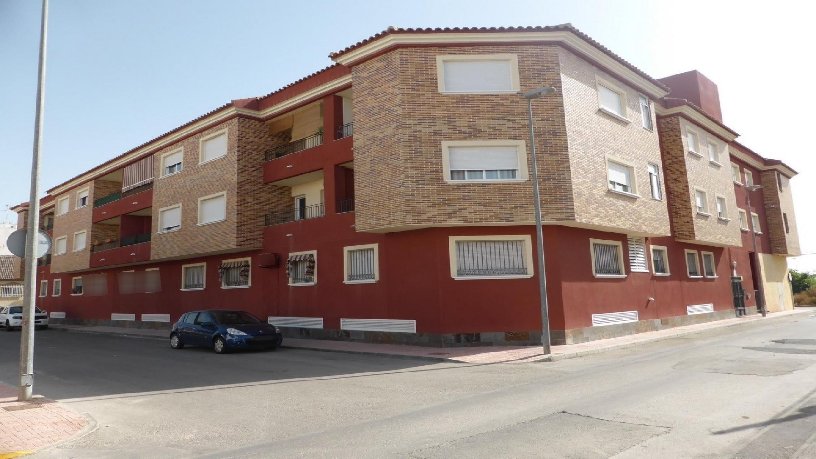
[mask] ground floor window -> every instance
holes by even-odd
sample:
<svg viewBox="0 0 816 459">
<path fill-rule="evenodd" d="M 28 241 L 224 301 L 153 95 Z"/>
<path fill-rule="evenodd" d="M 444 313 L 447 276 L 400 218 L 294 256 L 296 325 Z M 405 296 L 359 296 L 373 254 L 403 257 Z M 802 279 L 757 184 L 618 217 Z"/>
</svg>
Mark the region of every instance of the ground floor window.
<svg viewBox="0 0 816 459">
<path fill-rule="evenodd" d="M 182 265 L 182 290 L 200 290 L 205 288 L 205 281 L 206 263 L 198 263 L 200 264 Z"/>
<path fill-rule="evenodd" d="M 716 274 L 715 258 L 713 253 L 709 252 L 701 252 L 703 262 L 704 276 L 711 278 L 717 277 Z"/>
<path fill-rule="evenodd" d="M 221 284 L 222 288 L 237 287 L 248 287 L 250 284 L 250 258 L 243 258 L 245 259 L 227 260 L 223 260 L 219 268 L 219 275 L 221 279 Z"/>
<path fill-rule="evenodd" d="M 451 237 L 451 243 L 452 277 L 457 278 L 501 278 L 528 277 L 532 275 L 531 262 L 532 258 L 531 245 L 529 236 L 477 236 L 473 237 Z"/>
<path fill-rule="evenodd" d="M 74 277 L 72 280 L 72 285 L 71 294 L 74 295 L 79 295 L 83 294 L 83 282 L 82 277 Z"/>
<path fill-rule="evenodd" d="M 668 276 L 670 274 L 668 261 L 667 248 L 662 246 L 652 246 L 651 249 L 653 273 L 656 275 Z"/>
<path fill-rule="evenodd" d="M 48 281 L 46 280 L 41 280 L 40 282 L 40 286 L 39 297 L 46 297 L 48 293 Z"/>
<path fill-rule="evenodd" d="M 354 246 L 344 248 L 344 279 L 346 283 L 355 283 L 374 282 L 378 280 L 378 244 Z"/>
<path fill-rule="evenodd" d="M 687 268 L 687 273 L 688 277 L 696 278 L 697 277 L 703 277 L 700 270 L 698 252 L 695 250 L 686 250 L 685 252 Z"/>
<path fill-rule="evenodd" d="M 292 253 L 288 256 L 287 264 L 287 274 L 289 281 L 289 285 L 314 285 L 316 282 L 316 251 Z"/>
<path fill-rule="evenodd" d="M 625 276 L 625 271 L 623 261 L 622 243 L 618 241 L 590 239 L 593 275 L 597 277 L 621 277 Z"/>
<path fill-rule="evenodd" d="M 53 284 L 53 291 L 52 295 L 56 297 L 61 295 L 61 279 L 54 279 Z"/>
</svg>

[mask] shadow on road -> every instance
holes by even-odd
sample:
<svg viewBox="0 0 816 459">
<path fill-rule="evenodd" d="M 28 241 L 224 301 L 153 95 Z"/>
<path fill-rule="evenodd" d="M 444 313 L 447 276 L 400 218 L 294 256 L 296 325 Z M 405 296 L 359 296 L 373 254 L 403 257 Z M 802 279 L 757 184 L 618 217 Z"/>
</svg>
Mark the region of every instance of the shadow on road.
<svg viewBox="0 0 816 459">
<path fill-rule="evenodd" d="M 767 427 L 768 426 L 790 422 L 816 415 L 816 405 L 809 405 L 801 408 L 795 413 L 790 415 L 761 422 L 739 426 L 732 428 L 711 432 L 716 435 L 720 435 L 750 429 Z"/>
</svg>

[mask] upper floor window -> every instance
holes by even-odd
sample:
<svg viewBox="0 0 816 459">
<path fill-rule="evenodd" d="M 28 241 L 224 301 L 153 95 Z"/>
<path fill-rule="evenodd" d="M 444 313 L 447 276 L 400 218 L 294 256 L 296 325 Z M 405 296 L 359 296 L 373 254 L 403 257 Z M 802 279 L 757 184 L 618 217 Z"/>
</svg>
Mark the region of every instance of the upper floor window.
<svg viewBox="0 0 816 459">
<path fill-rule="evenodd" d="M 67 251 L 67 236 L 62 236 L 55 239 L 55 255 L 64 255 Z"/>
<path fill-rule="evenodd" d="M 698 214 L 708 215 L 709 211 L 707 199 L 707 195 L 705 191 L 698 189 L 695 192 L 695 207 Z"/>
<path fill-rule="evenodd" d="M 226 219 L 226 193 L 224 192 L 218 194 L 200 198 L 198 202 L 198 224 L 201 225 L 222 221 Z"/>
<path fill-rule="evenodd" d="M 710 140 L 707 143 L 709 158 L 710 162 L 719 165 L 720 163 L 720 148 L 718 143 Z"/>
<path fill-rule="evenodd" d="M 651 108 L 650 101 L 646 96 L 640 94 L 639 99 L 642 121 L 642 125 L 644 129 L 652 130 L 653 128 L 652 112 Z"/>
<path fill-rule="evenodd" d="M 166 176 L 181 172 L 183 165 L 183 148 L 163 155 L 161 159 L 161 176 Z"/>
<path fill-rule="evenodd" d="M 687 128 L 686 131 L 686 147 L 688 152 L 695 154 L 699 156 L 699 138 L 696 132 L 692 130 Z"/>
<path fill-rule="evenodd" d="M 67 197 L 60 198 L 57 202 L 56 209 L 56 215 L 62 215 L 68 213 L 69 209 L 69 197 L 65 196 Z"/>
<path fill-rule="evenodd" d="M 624 92 L 613 85 L 606 82 L 598 81 L 597 86 L 599 106 L 601 110 L 621 118 L 626 118 L 626 105 Z"/>
<path fill-rule="evenodd" d="M 518 236 L 451 236 L 449 240 L 451 255 L 451 276 L 456 279 L 514 278 L 532 276 L 532 269 L 531 265 L 532 255 L 531 244 L 529 236 L 520 235 Z"/>
<path fill-rule="evenodd" d="M 662 192 L 660 171 L 659 166 L 655 164 L 649 163 L 648 166 L 648 171 L 650 183 L 651 195 L 653 199 L 658 200 L 662 200 Z"/>
<path fill-rule="evenodd" d="M 200 142 L 200 163 L 203 163 L 217 159 L 226 155 L 227 154 L 228 138 L 226 130 L 211 135 L 207 137 L 202 138 Z"/>
<path fill-rule="evenodd" d="M 716 196 L 716 205 L 717 215 L 719 219 L 724 220 L 728 220 L 728 212 L 725 198 L 721 196 Z"/>
<path fill-rule="evenodd" d="M 622 248 L 622 243 L 618 241 L 600 240 L 590 239 L 593 275 L 597 277 L 624 277 L 625 273 Z"/>
<path fill-rule="evenodd" d="M 519 81 L 517 56 L 509 54 L 491 54 L 489 55 L 449 55 L 437 56 L 437 66 L 438 88 L 440 93 L 515 93 L 519 91 Z"/>
<path fill-rule="evenodd" d="M 752 172 L 746 169 L 744 172 L 745 177 L 744 184 L 748 187 L 752 186 L 754 185 L 753 176 Z"/>
<path fill-rule="evenodd" d="M 782 214 L 783 218 L 783 220 L 785 232 L 787 234 L 791 233 L 790 232 L 790 228 L 787 215 L 788 214 L 784 213 Z"/>
<path fill-rule="evenodd" d="M 758 234 L 762 234 L 759 217 L 758 214 L 752 212 L 751 215 L 751 219 L 753 230 L 754 233 Z"/>
<path fill-rule="evenodd" d="M 344 283 L 355 283 L 376 282 L 378 279 L 378 245 L 376 244 L 358 246 L 344 247 Z"/>
<path fill-rule="evenodd" d="M 745 210 L 741 209 L 738 210 L 739 217 L 740 229 L 744 231 L 748 231 L 749 230 L 748 225 L 747 214 Z"/>
<path fill-rule="evenodd" d="M 634 169 L 632 166 L 616 161 L 607 158 L 608 188 L 613 191 L 634 195 L 636 192 L 636 188 L 634 178 Z"/>
<path fill-rule="evenodd" d="M 84 250 L 86 246 L 86 235 L 87 235 L 86 231 L 75 232 L 73 238 L 73 251 L 76 252 Z"/>
<path fill-rule="evenodd" d="M 85 188 L 77 193 L 76 202 L 76 207 L 77 209 L 85 207 L 88 205 L 89 195 L 89 189 Z"/>
<path fill-rule="evenodd" d="M 479 182 L 492 181 L 518 181 L 527 179 L 527 165 L 525 151 L 525 145 L 523 141 L 452 141 L 450 142 L 442 142 L 443 158 L 443 166 L 446 181 L 454 182 L 471 181 Z"/>
<path fill-rule="evenodd" d="M 159 210 L 158 229 L 158 233 L 173 231 L 179 229 L 181 226 L 181 204 L 164 208 Z"/>
<path fill-rule="evenodd" d="M 731 166 L 731 173 L 733 182 L 737 184 L 742 184 L 740 177 L 740 169 L 738 165 L 732 163 Z"/>
</svg>

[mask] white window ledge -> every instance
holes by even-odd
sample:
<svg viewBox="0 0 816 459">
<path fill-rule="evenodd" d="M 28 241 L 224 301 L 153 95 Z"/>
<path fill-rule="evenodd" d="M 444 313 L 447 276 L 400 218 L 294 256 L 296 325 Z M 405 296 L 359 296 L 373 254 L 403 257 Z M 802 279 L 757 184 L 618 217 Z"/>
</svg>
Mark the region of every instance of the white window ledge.
<svg viewBox="0 0 816 459">
<path fill-rule="evenodd" d="M 526 178 L 508 179 L 485 179 L 469 180 L 465 179 L 461 180 L 455 180 L 447 178 L 446 177 L 445 181 L 450 184 L 469 184 L 478 183 L 482 184 L 505 183 L 514 183 L 525 182 L 530 181 Z"/>
<path fill-rule="evenodd" d="M 252 287 L 249 285 L 243 285 L 239 286 L 221 286 L 221 289 L 246 289 Z"/>
<path fill-rule="evenodd" d="M 726 222 L 726 223 L 731 221 L 731 219 L 727 217 L 719 217 L 718 215 L 718 220 L 721 221 Z"/>
<path fill-rule="evenodd" d="M 348 285 L 361 284 L 373 284 L 377 282 L 377 280 L 372 279 L 370 280 L 360 280 L 354 281 L 344 280 L 343 283 Z"/>
<path fill-rule="evenodd" d="M 705 217 L 710 217 L 711 215 L 711 214 L 707 212 L 697 210 L 696 214 Z"/>
<path fill-rule="evenodd" d="M 72 293 L 71 296 L 80 296 L 84 295 L 82 293 L 76 294 Z"/>
<path fill-rule="evenodd" d="M 713 275 L 715 276 L 705 276 L 706 279 L 716 279 L 720 276 Z"/>
<path fill-rule="evenodd" d="M 302 287 L 315 286 L 316 284 L 316 282 L 311 282 L 307 283 L 290 283 L 287 285 L 294 287 Z"/>
<path fill-rule="evenodd" d="M 529 278 L 533 277 L 531 273 L 526 275 L 518 275 L 496 276 L 454 276 L 453 279 L 456 280 L 492 280 L 515 279 L 522 279 Z"/>
<path fill-rule="evenodd" d="M 600 107 L 598 111 L 615 119 L 622 122 L 627 123 L 627 124 L 632 122 L 631 121 L 623 116 L 610 110 Z"/>
<path fill-rule="evenodd" d="M 665 277 L 669 277 L 670 275 L 670 273 L 653 273 L 654 276 Z"/>
<path fill-rule="evenodd" d="M 703 157 L 703 155 L 693 150 L 690 150 L 689 148 L 688 153 L 696 157 L 701 158 Z"/>
<path fill-rule="evenodd" d="M 181 288 L 180 291 L 200 291 L 205 290 L 204 288 Z"/>
<path fill-rule="evenodd" d="M 701 275 L 688 275 L 688 278 L 695 279 L 701 279 L 704 277 Z"/>
<path fill-rule="evenodd" d="M 611 189 L 613 188 L 607 188 L 608 192 L 614 193 L 617 194 L 631 198 L 636 199 L 640 198 L 641 197 L 637 194 Z"/>
<path fill-rule="evenodd" d="M 180 227 L 176 228 L 168 230 L 163 230 L 157 231 L 157 234 L 163 234 L 172 233 L 180 230 Z"/>
<path fill-rule="evenodd" d="M 742 186 L 743 184 L 741 182 L 737 181 L 733 181 L 734 184 L 738 186 Z"/>
<path fill-rule="evenodd" d="M 595 279 L 596 278 L 607 279 L 620 279 L 625 278 L 628 276 L 626 274 L 616 275 L 604 275 L 594 274 Z"/>
<path fill-rule="evenodd" d="M 181 173 L 183 171 L 179 170 L 181 171 L 178 171 L 162 175 L 159 177 L 160 179 L 169 177 L 174 176 Z"/>
<path fill-rule="evenodd" d="M 743 232 L 747 232 L 746 233 L 750 231 L 748 228 L 741 228 L 739 229 Z"/>
<path fill-rule="evenodd" d="M 227 220 L 225 219 L 220 219 L 222 220 L 218 220 L 209 222 L 201 223 L 197 223 L 197 226 L 205 226 L 218 223 L 224 222 Z"/>
<path fill-rule="evenodd" d="M 755 232 L 753 233 L 757 235 L 761 235 L 764 233 L 760 231 L 761 232 Z"/>
<path fill-rule="evenodd" d="M 713 160 L 709 160 L 710 165 L 712 165 L 718 168 L 722 167 L 722 164 L 718 162 Z"/>
<path fill-rule="evenodd" d="M 493 90 L 489 91 L 439 91 L 439 94 L 448 95 L 467 95 L 471 94 L 478 95 L 517 95 L 520 93 L 516 90 Z"/>
</svg>

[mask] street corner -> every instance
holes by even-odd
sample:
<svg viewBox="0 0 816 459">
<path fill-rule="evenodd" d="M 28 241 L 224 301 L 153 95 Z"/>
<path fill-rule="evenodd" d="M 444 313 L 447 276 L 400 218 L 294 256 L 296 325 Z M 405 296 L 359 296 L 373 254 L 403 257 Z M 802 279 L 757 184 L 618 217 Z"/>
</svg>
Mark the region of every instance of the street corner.
<svg viewBox="0 0 816 459">
<path fill-rule="evenodd" d="M 24 456 L 45 448 L 59 444 L 74 437 L 91 425 L 91 420 L 85 416 L 74 412 L 55 401 L 36 396 L 30 401 L 18 401 L 16 395 L 16 388 L 0 384 L 0 426 L 4 426 L 4 433 L 0 440 L 0 459 L 4 459 Z"/>
</svg>

